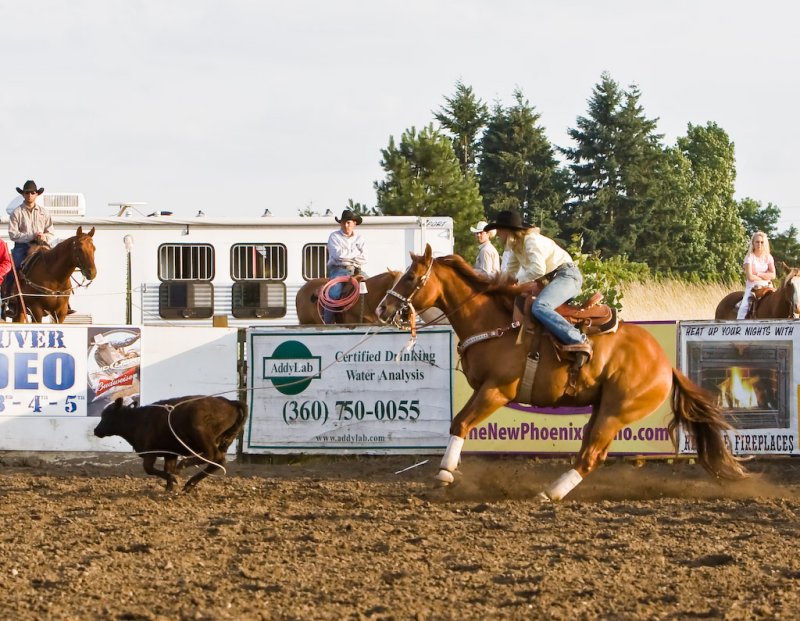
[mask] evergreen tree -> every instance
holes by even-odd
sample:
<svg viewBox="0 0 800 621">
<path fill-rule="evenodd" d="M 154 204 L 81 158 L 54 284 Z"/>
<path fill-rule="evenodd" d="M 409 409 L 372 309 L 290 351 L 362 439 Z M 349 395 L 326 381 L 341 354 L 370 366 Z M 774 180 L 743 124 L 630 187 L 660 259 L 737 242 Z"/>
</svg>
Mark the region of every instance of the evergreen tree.
<svg viewBox="0 0 800 621">
<path fill-rule="evenodd" d="M 762 207 L 760 202 L 748 197 L 738 201 L 737 205 L 740 217 L 748 237 L 752 237 L 755 232 L 760 231 L 766 234 L 770 240 L 777 232 L 777 226 L 780 215 L 780 209 L 771 203 L 768 203 L 766 207 Z"/>
<path fill-rule="evenodd" d="M 545 135 L 544 128 L 538 125 L 540 116 L 524 97 L 520 90 L 514 90 L 515 105 L 505 109 L 498 103 L 494 107 L 481 143 L 482 156 L 478 166 L 481 193 L 486 214 L 490 218 L 503 209 L 519 209 L 528 221 L 539 226 L 550 236 L 556 237 L 560 232 L 554 216 L 561 208 L 566 196 L 566 181 L 564 172 L 559 170 L 553 147 Z"/>
<path fill-rule="evenodd" d="M 489 117 L 487 104 L 475 96 L 471 87 L 465 85 L 460 81 L 456 81 L 456 93 L 450 98 L 445 98 L 446 104 L 433 116 L 450 135 L 452 139 L 454 151 L 458 159 L 463 173 L 474 172 L 479 150 L 479 141 L 478 136 L 485 126 Z"/>
<path fill-rule="evenodd" d="M 778 270 L 781 275 L 781 265 L 784 264 L 790 267 L 796 267 L 800 266 L 800 243 L 798 240 L 798 229 L 792 224 L 790 228 L 783 232 L 775 234 L 770 240 L 770 248 Z"/>
<path fill-rule="evenodd" d="M 664 218 L 672 219 L 674 204 L 660 196 L 664 189 L 655 172 L 671 168 L 661 144 L 662 135 L 655 133 L 657 119 L 647 119 L 639 102 L 641 94 L 636 84 L 624 91 L 604 72 L 589 101 L 588 115 L 577 119 L 577 127 L 568 131 L 576 147 L 561 149 L 570 162 L 572 199 L 559 216 L 562 225 L 571 234 L 583 234 L 586 251 L 599 251 L 605 256 L 620 254 L 650 263 L 656 258 L 646 256 L 648 248 L 639 243 L 639 236 L 646 234 L 653 239 L 652 218 L 655 209 Z"/>
<path fill-rule="evenodd" d="M 687 136 L 678 138 L 678 146 L 691 164 L 692 174 L 691 188 L 692 206 L 702 228 L 709 268 L 700 275 L 705 279 L 736 280 L 741 279 L 741 264 L 747 245 L 746 234 L 734 196 L 735 166 L 734 146 L 725 131 L 712 121 L 703 126 L 688 125 Z"/>
<path fill-rule="evenodd" d="M 386 180 L 374 183 L 377 194 L 377 209 L 385 215 L 450 216 L 454 221 L 455 251 L 469 261 L 474 260 L 477 248 L 474 237 L 469 228 L 484 216 L 476 179 L 471 173 L 463 175 L 449 139 L 430 125 L 418 133 L 414 127 L 404 132 L 398 145 L 391 136 L 387 148 L 382 150 L 381 165 L 386 173 Z"/>
</svg>

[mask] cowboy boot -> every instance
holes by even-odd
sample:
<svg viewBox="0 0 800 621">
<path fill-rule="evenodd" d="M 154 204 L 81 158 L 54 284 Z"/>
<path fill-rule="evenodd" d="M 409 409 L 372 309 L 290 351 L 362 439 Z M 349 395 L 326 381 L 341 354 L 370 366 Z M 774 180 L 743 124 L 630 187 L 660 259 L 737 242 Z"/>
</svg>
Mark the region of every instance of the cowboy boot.
<svg viewBox="0 0 800 621">
<path fill-rule="evenodd" d="M 561 344 L 560 350 L 566 352 L 570 352 L 575 354 L 575 368 L 579 369 L 592 358 L 593 352 L 592 343 L 585 335 L 583 342 L 572 344 Z"/>
</svg>

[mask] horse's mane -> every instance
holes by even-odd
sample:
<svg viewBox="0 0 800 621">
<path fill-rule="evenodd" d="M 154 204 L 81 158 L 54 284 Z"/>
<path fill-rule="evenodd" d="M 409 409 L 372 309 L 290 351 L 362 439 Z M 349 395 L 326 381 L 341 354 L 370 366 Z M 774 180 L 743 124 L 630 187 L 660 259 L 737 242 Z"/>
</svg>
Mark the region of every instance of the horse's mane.
<svg viewBox="0 0 800 621">
<path fill-rule="evenodd" d="M 510 276 L 503 272 L 491 277 L 477 271 L 459 255 L 448 255 L 436 259 L 437 262 L 450 268 L 477 292 L 496 297 L 509 309 L 513 303 L 513 299 L 522 292 L 522 288 L 514 282 Z"/>
</svg>

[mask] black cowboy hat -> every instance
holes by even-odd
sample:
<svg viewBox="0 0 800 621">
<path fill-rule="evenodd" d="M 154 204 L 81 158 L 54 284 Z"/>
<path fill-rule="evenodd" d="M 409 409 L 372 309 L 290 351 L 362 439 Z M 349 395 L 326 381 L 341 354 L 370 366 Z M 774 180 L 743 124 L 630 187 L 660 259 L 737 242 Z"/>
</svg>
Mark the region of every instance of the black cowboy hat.
<svg viewBox="0 0 800 621">
<path fill-rule="evenodd" d="M 44 192 L 44 188 L 38 188 L 36 183 L 32 180 L 27 180 L 21 190 L 18 186 L 16 189 L 19 194 L 23 194 L 27 191 L 34 191 L 39 195 Z"/>
<path fill-rule="evenodd" d="M 362 222 L 362 217 L 351 210 L 345 209 L 342 213 L 341 218 L 335 218 L 337 223 L 342 223 L 350 220 L 354 221 L 359 226 Z"/>
<path fill-rule="evenodd" d="M 520 213 L 509 210 L 505 210 L 499 212 L 494 220 L 485 226 L 484 231 L 488 231 L 500 228 L 516 230 L 526 230 L 532 228 L 533 225 L 524 222 Z"/>
</svg>

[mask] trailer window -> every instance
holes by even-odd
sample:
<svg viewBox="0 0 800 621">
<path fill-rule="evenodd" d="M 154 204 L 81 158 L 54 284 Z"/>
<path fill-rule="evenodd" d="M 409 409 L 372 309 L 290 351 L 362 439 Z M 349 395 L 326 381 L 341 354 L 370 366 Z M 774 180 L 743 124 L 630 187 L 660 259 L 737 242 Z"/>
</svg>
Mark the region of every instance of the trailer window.
<svg viewBox="0 0 800 621">
<path fill-rule="evenodd" d="M 158 277 L 162 282 L 171 281 L 186 281 L 190 280 L 205 281 L 211 281 L 214 277 L 214 248 L 208 244 L 162 244 L 158 250 Z"/>
<path fill-rule="evenodd" d="M 326 276 L 326 266 L 328 259 L 327 244 L 314 243 L 316 244 L 307 244 L 303 247 L 302 262 L 302 273 L 303 277 L 306 281 L 324 277 Z"/>
<path fill-rule="evenodd" d="M 171 282 L 162 282 L 159 286 L 159 316 L 165 319 L 208 319 L 214 315 L 214 289 L 211 283 L 203 281 L 173 281 Z"/>
<path fill-rule="evenodd" d="M 255 280 L 269 280 L 282 281 L 286 279 L 286 265 L 287 249 L 283 244 L 274 244 L 258 243 L 256 244 L 234 244 L 231 249 L 231 277 L 234 281 Z"/>
<path fill-rule="evenodd" d="M 250 319 L 283 317 L 286 313 L 286 286 L 284 282 L 287 276 L 287 250 L 284 244 L 255 243 L 233 245 L 231 249 L 231 278 L 234 282 L 231 293 L 231 313 L 235 318 Z"/>
<path fill-rule="evenodd" d="M 281 318 L 285 316 L 287 309 L 285 284 L 281 282 L 255 281 L 240 281 L 234 283 L 232 287 L 232 298 L 231 303 L 233 317 L 241 319 Z"/>
</svg>

